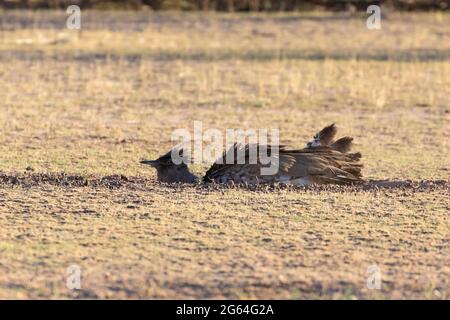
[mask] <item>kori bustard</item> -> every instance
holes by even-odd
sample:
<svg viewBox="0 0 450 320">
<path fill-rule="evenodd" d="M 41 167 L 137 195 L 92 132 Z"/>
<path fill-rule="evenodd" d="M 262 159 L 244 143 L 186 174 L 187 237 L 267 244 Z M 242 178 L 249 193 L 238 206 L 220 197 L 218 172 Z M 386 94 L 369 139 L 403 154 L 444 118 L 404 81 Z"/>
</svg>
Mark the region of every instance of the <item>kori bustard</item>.
<svg viewBox="0 0 450 320">
<path fill-rule="evenodd" d="M 222 155 L 222 157 L 211 166 L 201 180 L 204 182 L 242 184 L 270 184 L 275 183 L 308 186 L 312 184 L 353 184 L 362 182 L 361 170 L 363 165 L 359 163 L 361 156 L 360 152 L 350 153 L 353 137 L 344 137 L 334 141 L 337 131 L 335 124 L 331 124 L 316 134 L 311 141 L 307 143 L 306 147 L 301 149 L 289 149 L 281 145 L 277 146 L 269 145 L 264 147 L 270 152 L 274 147 L 278 147 L 278 173 L 270 175 L 261 175 L 261 169 L 264 165 L 258 160 L 254 165 L 249 160 L 251 145 L 244 146 L 236 144 Z M 186 163 L 176 164 L 172 161 L 172 151 L 169 152 L 155 160 L 144 160 L 140 162 L 156 168 L 158 181 L 169 183 L 197 183 L 200 179 L 190 172 Z M 226 160 L 226 154 L 231 151 L 236 155 L 240 153 L 244 155 L 246 161 L 237 161 L 236 156 L 232 162 Z"/>
</svg>

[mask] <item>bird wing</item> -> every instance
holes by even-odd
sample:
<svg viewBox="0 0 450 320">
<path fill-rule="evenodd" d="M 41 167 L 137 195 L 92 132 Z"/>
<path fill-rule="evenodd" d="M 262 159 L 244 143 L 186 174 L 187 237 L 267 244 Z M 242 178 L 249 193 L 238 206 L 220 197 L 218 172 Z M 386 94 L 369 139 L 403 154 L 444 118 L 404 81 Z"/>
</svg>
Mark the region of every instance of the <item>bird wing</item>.
<svg viewBox="0 0 450 320">
<path fill-rule="evenodd" d="M 329 148 L 325 149 L 301 150 L 292 154 L 296 162 L 291 166 L 287 172 L 287 175 L 293 177 L 307 177 L 315 183 L 338 183 L 342 184 L 353 183 L 361 181 L 361 174 L 362 164 L 358 163 L 361 157 L 360 153 L 346 154 Z"/>
<path fill-rule="evenodd" d="M 277 173 L 271 177 L 261 175 L 261 169 L 265 166 L 260 162 L 259 155 L 259 151 L 260 145 L 257 145 L 258 162 L 253 164 L 249 162 L 250 156 L 250 145 L 242 145 L 236 144 L 226 151 L 209 169 L 204 176 L 203 181 L 225 181 L 230 180 L 237 181 L 242 180 L 242 177 L 255 178 L 259 181 L 272 182 L 281 181 L 281 177 L 287 181 L 299 178 L 306 178 L 314 183 L 328 183 L 347 184 L 356 183 L 362 181 L 361 174 L 362 164 L 358 163 L 361 157 L 361 153 L 349 153 L 352 146 L 353 137 L 344 137 L 334 141 L 337 131 L 335 124 L 331 124 L 323 129 L 314 136 L 313 140 L 308 143 L 306 148 L 300 149 L 288 150 L 284 145 L 274 146 L 266 146 L 269 155 L 272 155 L 273 148 L 277 147 L 279 150 L 277 158 L 279 165 L 279 169 Z M 227 154 L 234 151 L 234 158 L 228 157 L 229 163 L 227 163 Z"/>
<path fill-rule="evenodd" d="M 223 154 L 207 171 L 203 179 L 205 182 L 218 180 L 221 177 L 225 175 L 240 175 L 244 174 L 248 176 L 261 176 L 261 169 L 270 166 L 270 164 L 262 164 L 259 155 L 259 151 L 262 146 L 258 144 L 256 145 L 257 159 L 256 163 L 252 163 L 250 160 L 250 150 L 252 145 L 246 145 L 235 144 L 225 152 Z M 278 161 L 279 165 L 279 173 L 286 173 L 291 166 L 295 163 L 295 158 L 289 154 L 283 153 L 285 146 L 281 145 L 279 146 L 265 145 L 268 157 L 273 155 L 272 161 Z M 278 156 L 272 153 L 272 151 L 276 146 L 279 150 Z M 228 155 L 233 151 L 234 158 Z M 227 162 L 227 155 L 229 156 Z"/>
</svg>

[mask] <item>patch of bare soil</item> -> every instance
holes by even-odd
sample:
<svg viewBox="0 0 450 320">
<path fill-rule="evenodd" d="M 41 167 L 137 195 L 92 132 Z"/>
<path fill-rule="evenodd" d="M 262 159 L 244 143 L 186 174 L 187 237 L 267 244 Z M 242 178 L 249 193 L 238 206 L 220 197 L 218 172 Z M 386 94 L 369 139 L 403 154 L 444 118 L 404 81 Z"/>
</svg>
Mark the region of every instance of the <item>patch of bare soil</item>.
<svg viewBox="0 0 450 320">
<path fill-rule="evenodd" d="M 93 187 L 101 187 L 112 188 L 140 186 L 147 184 L 149 181 L 144 178 L 128 177 L 121 175 L 113 175 L 101 177 L 92 176 L 72 175 L 64 173 L 24 173 L 12 174 L 0 173 L 0 185 L 9 185 L 14 186 L 29 187 L 48 184 L 49 185 L 72 187 L 84 187 L 88 186 Z"/>
<path fill-rule="evenodd" d="M 337 191 L 347 192 L 368 191 L 385 189 L 427 191 L 442 189 L 450 190 L 450 182 L 447 180 L 423 180 L 419 181 L 407 180 L 369 180 L 360 184 L 347 186 L 337 185 L 315 185 L 308 187 L 304 187 L 284 185 L 226 185 L 209 183 L 205 183 L 196 185 L 174 184 L 164 184 L 148 178 L 119 175 L 98 176 L 92 175 L 85 176 L 81 175 L 72 175 L 65 173 L 37 173 L 25 172 L 23 173 L 0 173 L 0 186 L 11 186 L 30 187 L 42 185 L 50 185 L 68 187 L 100 187 L 112 189 L 117 188 L 125 188 L 135 190 L 149 189 L 149 187 L 164 186 L 169 188 L 182 189 L 187 186 L 205 190 L 214 190 L 242 188 L 253 191 L 299 190 L 328 191 L 339 192 Z"/>
</svg>

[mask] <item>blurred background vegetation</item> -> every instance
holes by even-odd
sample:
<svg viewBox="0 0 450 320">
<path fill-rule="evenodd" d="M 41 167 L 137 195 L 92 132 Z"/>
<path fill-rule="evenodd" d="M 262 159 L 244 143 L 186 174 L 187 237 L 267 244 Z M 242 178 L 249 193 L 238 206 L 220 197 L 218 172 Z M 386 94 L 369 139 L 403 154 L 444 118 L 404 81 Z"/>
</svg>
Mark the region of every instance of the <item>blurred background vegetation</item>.
<svg viewBox="0 0 450 320">
<path fill-rule="evenodd" d="M 234 11 L 295 11 L 321 9 L 341 11 L 342 10 L 365 10 L 370 4 L 379 4 L 386 5 L 399 10 L 450 10 L 450 0 L 337 0 L 231 0 L 0 0 L 0 8 L 9 9 L 61 9 L 73 4 L 77 4 L 83 9 L 123 9 L 140 10 L 144 9 L 157 10 L 210 10 L 236 12 Z"/>
</svg>

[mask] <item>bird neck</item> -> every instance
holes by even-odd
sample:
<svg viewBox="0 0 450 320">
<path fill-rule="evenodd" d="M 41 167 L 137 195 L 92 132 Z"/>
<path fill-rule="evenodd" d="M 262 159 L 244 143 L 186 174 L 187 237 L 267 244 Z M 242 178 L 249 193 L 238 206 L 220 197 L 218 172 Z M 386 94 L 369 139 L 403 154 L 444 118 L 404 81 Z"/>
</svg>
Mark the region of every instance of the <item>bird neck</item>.
<svg viewBox="0 0 450 320">
<path fill-rule="evenodd" d="M 158 169 L 158 180 L 162 182 L 173 183 L 195 183 L 198 181 L 198 177 L 191 173 L 187 165 L 185 163 L 180 165 L 175 165 L 167 167 L 162 167 Z"/>
</svg>

